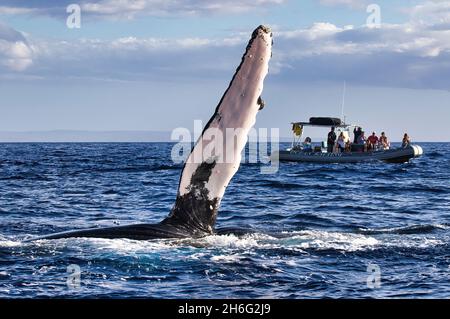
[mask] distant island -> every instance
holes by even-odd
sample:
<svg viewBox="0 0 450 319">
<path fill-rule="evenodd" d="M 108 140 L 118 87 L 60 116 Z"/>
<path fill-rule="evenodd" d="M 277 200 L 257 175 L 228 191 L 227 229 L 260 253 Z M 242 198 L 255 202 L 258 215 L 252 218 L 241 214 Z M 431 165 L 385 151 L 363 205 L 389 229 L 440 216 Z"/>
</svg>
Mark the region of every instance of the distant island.
<svg viewBox="0 0 450 319">
<path fill-rule="evenodd" d="M 6 143 L 9 142 L 169 142 L 171 134 L 170 132 L 160 131 L 92 131 L 70 130 L 54 130 L 50 131 L 30 131 L 24 132 L 4 131 L 0 131 L 0 142 Z"/>
<path fill-rule="evenodd" d="M 94 143 L 109 142 L 177 142 L 177 140 L 171 140 L 171 132 L 167 131 L 94 131 L 72 130 L 52 130 L 48 131 L 0 131 L 0 143 L 23 143 L 27 142 L 34 143 L 45 143 L 82 142 L 92 142 Z M 289 137 L 281 137 L 279 142 L 289 142 L 293 139 Z"/>
</svg>

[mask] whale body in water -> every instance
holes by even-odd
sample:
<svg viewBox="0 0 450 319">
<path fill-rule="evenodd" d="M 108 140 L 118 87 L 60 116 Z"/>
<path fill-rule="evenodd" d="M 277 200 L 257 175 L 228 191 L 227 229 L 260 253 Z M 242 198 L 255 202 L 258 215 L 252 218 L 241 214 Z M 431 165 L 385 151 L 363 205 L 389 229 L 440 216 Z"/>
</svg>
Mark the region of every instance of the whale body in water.
<svg viewBox="0 0 450 319">
<path fill-rule="evenodd" d="M 181 238 L 192 237 L 196 238 L 214 234 L 216 219 L 221 200 L 231 179 L 238 169 L 241 161 L 241 153 L 245 146 L 249 130 L 255 125 L 257 112 L 264 106 L 261 96 L 264 80 L 268 72 L 268 66 L 272 53 L 272 34 L 270 28 L 263 26 L 258 26 L 253 32 L 239 66 L 214 112 L 192 150 L 182 170 L 177 197 L 174 205 L 168 217 L 156 224 L 140 224 L 101 228 L 95 228 L 65 232 L 40 237 L 35 239 L 56 239 L 76 237 L 111 238 L 125 238 L 139 240 L 144 240 L 162 238 Z M 205 149 L 213 143 L 211 134 L 207 134 L 209 129 L 219 131 L 226 137 L 226 129 L 235 129 L 232 141 L 225 139 L 222 146 L 214 148 L 214 155 L 204 159 Z"/>
</svg>

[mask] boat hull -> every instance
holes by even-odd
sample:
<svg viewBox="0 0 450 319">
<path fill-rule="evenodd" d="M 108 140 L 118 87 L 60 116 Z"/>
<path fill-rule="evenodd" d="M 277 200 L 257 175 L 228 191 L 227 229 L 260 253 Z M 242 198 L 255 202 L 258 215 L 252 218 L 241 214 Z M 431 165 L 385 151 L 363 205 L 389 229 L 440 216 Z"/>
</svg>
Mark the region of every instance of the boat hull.
<svg viewBox="0 0 450 319">
<path fill-rule="evenodd" d="M 349 163 L 370 162 L 381 161 L 391 163 L 404 163 L 414 158 L 420 157 L 423 153 L 423 149 L 417 145 L 413 145 L 408 147 L 388 150 L 369 152 L 334 153 L 308 152 L 279 151 L 279 152 L 271 155 L 273 159 L 278 156 L 280 161 L 301 162 L 330 163 Z"/>
</svg>

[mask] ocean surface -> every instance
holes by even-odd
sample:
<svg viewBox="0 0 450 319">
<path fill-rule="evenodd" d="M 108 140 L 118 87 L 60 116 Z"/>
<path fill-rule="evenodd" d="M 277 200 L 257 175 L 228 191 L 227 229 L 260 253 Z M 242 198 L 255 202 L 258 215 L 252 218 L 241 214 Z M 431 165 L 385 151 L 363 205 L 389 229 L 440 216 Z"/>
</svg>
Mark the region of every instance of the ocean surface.
<svg viewBox="0 0 450 319">
<path fill-rule="evenodd" d="M 200 239 L 142 241 L 94 239 L 43 240 L 35 242 L 21 242 L 27 238 L 62 231 L 91 227 L 157 222 L 167 215 L 174 202 L 182 165 L 170 162 L 171 143 L 73 144 L 26 144 L 0 144 L 0 298 L 60 297 L 69 298 L 388 298 L 450 298 L 450 143 L 422 143 L 426 155 L 407 164 L 314 164 L 282 163 L 277 174 L 261 175 L 259 164 L 243 164 L 228 188 L 219 213 L 217 227 L 238 227 L 251 229 L 254 233 L 240 237 L 232 235 L 212 236 Z"/>
</svg>

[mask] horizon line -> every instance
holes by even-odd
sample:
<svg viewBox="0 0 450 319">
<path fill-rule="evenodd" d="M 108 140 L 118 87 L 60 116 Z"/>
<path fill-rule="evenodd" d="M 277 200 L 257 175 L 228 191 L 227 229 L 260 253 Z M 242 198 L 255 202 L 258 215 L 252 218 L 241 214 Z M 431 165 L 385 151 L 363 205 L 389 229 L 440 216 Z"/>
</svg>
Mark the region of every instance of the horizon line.
<svg viewBox="0 0 450 319">
<path fill-rule="evenodd" d="M 9 143 L 157 143 L 176 143 L 181 141 L 171 139 L 171 131 L 157 130 L 88 130 L 57 129 L 53 130 L 41 130 L 19 131 L 0 131 L 0 143 L 4 144 Z M 415 143 L 450 143 L 450 140 L 422 140 Z M 287 143 L 293 140 L 292 136 L 279 136 L 280 143 Z M 321 143 L 321 137 L 312 137 L 317 143 Z M 393 143 L 399 143 L 402 141 L 390 141 Z M 58 136 L 54 134 L 60 134 L 63 136 Z M 196 141 L 192 139 L 191 143 Z"/>
</svg>

